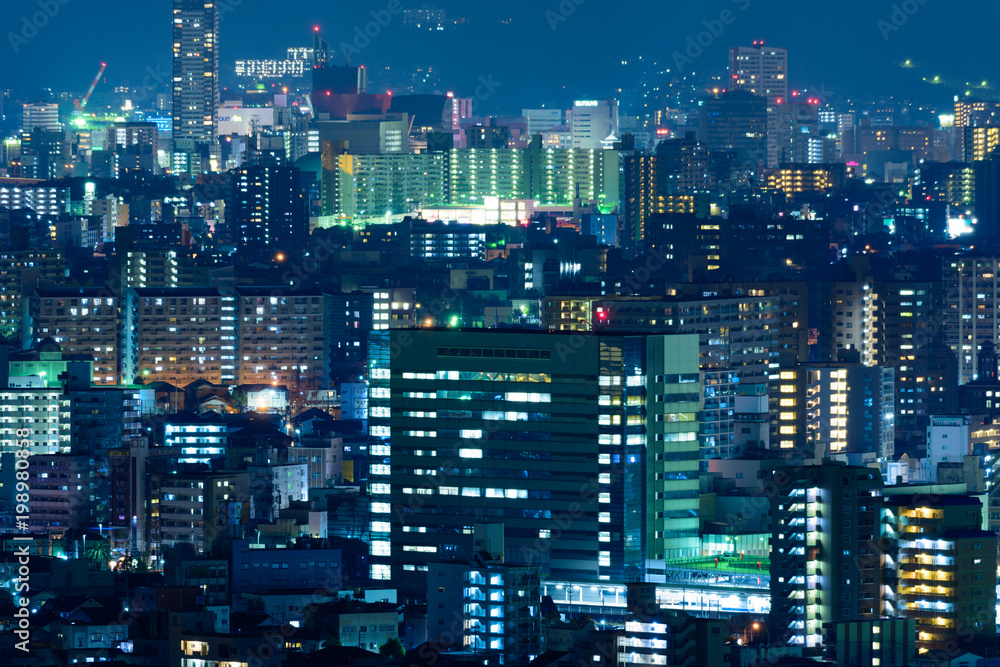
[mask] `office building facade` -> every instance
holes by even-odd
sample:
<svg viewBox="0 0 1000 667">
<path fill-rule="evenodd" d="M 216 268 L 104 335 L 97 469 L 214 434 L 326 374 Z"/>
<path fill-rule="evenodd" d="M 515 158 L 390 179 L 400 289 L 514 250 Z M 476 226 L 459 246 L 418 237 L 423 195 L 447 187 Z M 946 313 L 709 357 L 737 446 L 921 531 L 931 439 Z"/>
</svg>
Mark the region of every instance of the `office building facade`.
<svg viewBox="0 0 1000 667">
<path fill-rule="evenodd" d="M 232 179 L 230 205 L 226 209 L 226 220 L 232 227 L 237 243 L 244 247 L 257 251 L 268 252 L 301 248 L 306 243 L 309 232 L 309 224 L 306 201 L 302 190 L 300 172 L 297 168 L 268 165 L 257 165 L 237 170 L 230 175 Z"/>
<path fill-rule="evenodd" d="M 699 371 L 696 336 L 568 336 L 542 333 L 465 330 L 393 330 L 372 352 L 370 407 L 373 578 L 388 578 L 420 591 L 430 561 L 470 551 L 474 523 L 487 520 L 506 524 L 507 562 L 540 566 L 545 574 L 597 581 L 642 575 L 647 561 L 697 556 Z M 560 528 L 557 519 L 572 514 L 571 526 Z"/>
</svg>

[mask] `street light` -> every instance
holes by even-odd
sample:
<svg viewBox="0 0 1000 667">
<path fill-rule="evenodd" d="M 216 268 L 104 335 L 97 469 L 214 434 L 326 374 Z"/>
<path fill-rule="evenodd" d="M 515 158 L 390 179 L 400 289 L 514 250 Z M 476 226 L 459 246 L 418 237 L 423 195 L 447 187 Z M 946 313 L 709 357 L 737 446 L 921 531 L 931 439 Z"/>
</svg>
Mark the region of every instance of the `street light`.
<svg viewBox="0 0 1000 667">
<path fill-rule="evenodd" d="M 747 634 L 747 630 L 751 628 L 755 631 L 760 629 L 760 622 L 754 622 L 744 628 L 743 639 L 743 644 L 747 646 L 748 642 L 746 638 Z"/>
</svg>

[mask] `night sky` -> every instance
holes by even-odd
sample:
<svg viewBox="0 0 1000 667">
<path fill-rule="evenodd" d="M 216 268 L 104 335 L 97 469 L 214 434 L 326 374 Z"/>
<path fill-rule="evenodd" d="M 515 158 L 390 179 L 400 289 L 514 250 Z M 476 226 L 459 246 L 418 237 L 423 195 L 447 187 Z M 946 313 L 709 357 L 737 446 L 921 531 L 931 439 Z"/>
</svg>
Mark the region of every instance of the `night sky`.
<svg viewBox="0 0 1000 667">
<path fill-rule="evenodd" d="M 545 10 L 559 13 L 560 0 L 507 0 L 489 3 L 464 0 L 437 0 L 437 5 L 470 20 L 469 26 L 455 32 L 424 34 L 404 30 L 399 16 L 362 52 L 360 63 L 400 67 L 434 65 L 457 95 L 472 96 L 479 77 L 491 75 L 500 86 L 483 107 L 495 113 L 518 112 L 522 106 L 566 104 L 574 98 L 609 96 L 638 79 L 638 71 L 622 66 L 621 61 L 640 57 L 669 60 L 726 8 L 736 17 L 696 60 L 694 67 L 725 73 L 728 47 L 763 38 L 770 44 L 788 48 L 792 86 L 830 89 L 855 96 L 891 94 L 947 106 L 952 95 L 966 91 L 966 82 L 988 82 L 988 89 L 973 94 L 997 96 L 1000 5 L 979 0 L 943 1 L 840 0 L 821 3 L 792 0 L 715 0 L 708 2 L 655 2 L 648 0 L 562 0 L 576 10 L 553 30 Z M 39 0 L 2 0 L 0 14 L 4 37 L 0 50 L 0 86 L 30 96 L 42 88 L 79 91 L 86 88 L 102 60 L 108 62 L 107 85 L 140 85 L 152 75 L 169 77 L 170 0 L 40 0 L 60 7 L 58 13 L 14 54 L 10 35 L 22 32 L 23 18 L 39 11 Z M 221 31 L 223 73 L 230 71 L 236 58 L 283 57 L 286 46 L 309 45 L 311 27 L 318 23 L 333 46 L 352 39 L 356 27 L 371 19 L 369 11 L 385 9 L 390 0 L 346 2 L 307 0 L 226 0 L 233 8 L 224 15 Z M 890 31 L 894 4 L 901 8 L 896 17 L 899 29 Z M 405 6 L 419 6 L 424 0 L 401 0 Z M 921 80 L 941 76 L 936 87 Z M 909 58 L 914 66 L 906 70 L 899 65 Z"/>
</svg>

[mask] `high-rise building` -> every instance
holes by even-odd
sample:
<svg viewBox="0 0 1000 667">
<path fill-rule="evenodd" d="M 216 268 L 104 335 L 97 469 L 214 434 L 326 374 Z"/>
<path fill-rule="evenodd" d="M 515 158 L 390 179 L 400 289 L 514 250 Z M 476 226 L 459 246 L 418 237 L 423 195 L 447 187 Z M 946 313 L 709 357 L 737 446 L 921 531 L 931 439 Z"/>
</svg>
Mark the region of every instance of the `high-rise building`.
<svg viewBox="0 0 1000 667">
<path fill-rule="evenodd" d="M 326 296 L 317 290 L 270 287 L 242 287 L 236 289 L 239 318 L 239 384 L 261 384 L 284 385 L 292 394 L 328 388 L 330 379 L 330 366 L 327 330 L 328 305 Z"/>
<path fill-rule="evenodd" d="M 973 186 L 971 197 L 977 221 L 974 234 L 977 240 L 985 243 L 994 248 L 1000 237 L 1000 156 L 992 155 L 974 164 L 971 169 L 971 181 Z M 964 186 L 968 184 L 968 180 L 962 179 L 959 183 Z M 962 190 L 958 190 L 962 196 L 966 193 Z"/>
<path fill-rule="evenodd" d="M 609 210 L 619 202 L 619 152 L 614 150 L 563 148 L 547 148 L 533 141 L 526 150 L 530 157 L 531 187 L 529 197 L 543 205 L 571 205 L 578 195 L 583 202 L 592 202 Z"/>
<path fill-rule="evenodd" d="M 124 341 L 122 353 L 123 379 L 129 383 L 140 376 L 144 382 L 160 380 L 182 388 L 197 380 L 206 380 L 214 384 L 234 385 L 237 378 L 237 313 L 235 297 L 221 294 L 218 290 L 206 288 L 130 288 L 126 291 L 124 317 Z"/>
<path fill-rule="evenodd" d="M 918 657 L 916 645 L 916 623 L 915 619 L 882 618 L 874 621 L 860 621 L 832 622 L 827 625 L 826 648 L 826 659 L 840 665 L 878 665 L 882 667 L 907 667 L 914 664 L 922 664 L 913 662 Z"/>
<path fill-rule="evenodd" d="M 410 241 L 410 256 L 428 262 L 453 262 L 457 260 L 484 259 L 486 250 L 486 234 L 482 227 L 470 224 L 453 224 L 439 221 L 415 223 L 411 228 Z"/>
<path fill-rule="evenodd" d="M 688 194 L 698 192 L 712 192 L 715 187 L 715 180 L 710 168 L 710 160 L 708 147 L 697 139 L 694 132 L 689 132 L 682 138 L 671 139 L 660 142 L 655 149 L 655 158 L 659 163 L 657 172 L 659 177 L 657 185 L 658 194 Z"/>
<path fill-rule="evenodd" d="M 755 41 L 751 47 L 734 47 L 730 49 L 730 62 L 729 69 L 731 90 L 743 90 L 767 99 L 770 106 L 776 105 L 779 100 L 788 99 L 788 58 L 786 49 L 769 47 L 762 41 Z"/>
<path fill-rule="evenodd" d="M 731 90 L 700 100 L 700 125 L 699 138 L 713 151 L 733 151 L 738 164 L 755 174 L 759 165 L 764 164 L 767 158 L 768 105 L 766 99 L 745 90 Z"/>
<path fill-rule="evenodd" d="M 954 99 L 954 127 L 980 127 L 1000 125 L 1000 102 L 991 101 L 971 100 L 956 95 Z"/>
<path fill-rule="evenodd" d="M 341 162 L 343 166 L 335 180 L 339 201 L 332 206 L 344 216 L 360 220 L 384 218 L 388 215 L 410 214 L 424 206 L 448 204 L 448 155 L 439 153 L 393 153 L 344 156 Z"/>
<path fill-rule="evenodd" d="M 935 654 L 940 651 L 951 651 L 974 637 L 995 636 L 997 568 L 997 534 L 982 529 L 983 502 L 976 496 L 892 495 L 885 498 L 884 537 L 890 547 L 885 562 L 887 577 L 886 614 L 892 616 L 916 619 L 917 652 Z"/>
<path fill-rule="evenodd" d="M 819 303 L 824 304 L 820 311 L 819 344 L 819 357 L 821 361 L 837 361 L 846 353 L 859 353 L 861 363 L 874 366 L 879 314 L 877 297 L 869 281 L 857 282 L 820 282 L 819 287 Z"/>
<path fill-rule="evenodd" d="M 835 144 L 832 140 L 827 140 L 819 134 L 819 101 L 816 97 L 803 99 L 796 97 L 784 98 L 775 107 L 776 123 L 772 126 L 776 134 L 777 165 L 794 164 L 817 164 L 833 161 Z M 823 150 L 824 145 L 828 145 L 828 150 Z"/>
<path fill-rule="evenodd" d="M 620 138 L 618 101 L 614 99 L 606 100 L 587 100 L 575 101 L 569 116 L 570 133 L 573 148 L 595 149 L 610 148 L 610 143 L 616 142 Z"/>
<path fill-rule="evenodd" d="M 808 364 L 801 367 L 806 371 L 805 394 L 798 396 L 799 403 L 807 408 L 805 427 L 807 456 L 819 460 L 828 458 L 841 460 L 860 465 L 894 460 L 895 418 L 894 369 L 848 364 L 826 364 Z"/>
<path fill-rule="evenodd" d="M 301 173 L 298 168 L 267 165 L 255 165 L 233 171 L 229 203 L 226 208 L 226 222 L 232 226 L 234 236 L 238 244 L 252 250 L 270 252 L 285 249 L 299 249 L 305 244 L 310 230 L 305 198 L 301 184 Z"/>
<path fill-rule="evenodd" d="M 70 192 L 69 188 L 49 186 L 22 187 L 0 186 L 0 205 L 11 210 L 22 208 L 28 208 L 37 214 L 57 217 L 64 213 L 70 213 Z"/>
<path fill-rule="evenodd" d="M 452 149 L 449 162 L 450 204 L 455 205 L 482 205 L 484 198 L 488 196 L 495 196 L 501 199 L 516 200 L 530 198 L 530 157 L 527 151 L 513 148 L 491 149 L 469 149 Z"/>
<path fill-rule="evenodd" d="M 894 369 L 871 367 L 847 363 L 810 363 L 791 368 L 781 368 L 776 391 L 770 398 L 771 439 L 779 450 L 816 462 L 829 459 L 860 465 L 890 460 L 894 457 L 895 413 Z"/>
<path fill-rule="evenodd" d="M 774 489 L 771 497 L 771 607 L 770 624 L 771 640 L 802 647 L 804 655 L 819 655 L 825 643 L 827 624 L 846 621 L 875 620 L 883 615 L 883 562 L 887 558 L 879 545 L 883 480 L 877 469 L 829 463 L 815 466 L 777 468 L 769 475 L 768 486 Z"/>
<path fill-rule="evenodd" d="M 958 410 L 956 391 L 958 383 L 956 356 L 945 344 L 945 330 L 939 323 L 943 306 L 942 284 L 938 282 L 874 282 L 873 289 L 877 296 L 878 334 L 875 344 L 875 362 L 879 367 L 895 369 L 896 403 L 896 432 L 905 437 L 919 439 L 925 433 L 930 415 L 953 414 Z"/>
<path fill-rule="evenodd" d="M 550 130 L 554 127 L 563 126 L 563 113 L 562 109 L 522 109 L 522 115 L 527 121 L 527 131 L 529 139 L 537 134 Z"/>
<path fill-rule="evenodd" d="M 842 188 L 846 180 L 846 167 L 842 164 L 801 164 L 785 164 L 767 174 L 766 185 L 766 190 L 780 191 L 789 196 L 802 193 L 829 193 L 835 190 Z"/>
<path fill-rule="evenodd" d="M 978 352 L 982 344 L 988 341 L 995 344 L 1000 326 L 996 313 L 1000 312 L 1000 293 L 996 281 L 1000 266 L 1000 258 L 993 256 L 943 258 L 944 306 L 944 317 L 943 326 L 945 342 L 958 359 L 958 384 L 966 384 L 977 377 Z"/>
<path fill-rule="evenodd" d="M 23 112 L 22 131 L 29 134 L 36 129 L 42 129 L 54 131 L 60 131 L 62 127 L 59 121 L 58 110 L 58 104 L 37 103 L 23 104 Z"/>
<path fill-rule="evenodd" d="M 67 140 L 67 134 L 60 130 L 52 130 L 38 127 L 22 137 L 21 154 L 22 173 L 23 177 L 45 180 L 59 178 L 67 173 L 67 164 L 71 159 L 71 144 Z"/>
<path fill-rule="evenodd" d="M 506 564 L 537 564 L 545 574 L 597 581 L 642 576 L 648 561 L 690 557 L 698 555 L 698 411 L 700 407 L 697 336 L 567 335 L 522 331 L 422 330 L 394 331 L 369 353 L 373 363 L 370 405 L 373 579 L 391 578 L 405 589 L 422 590 L 429 562 L 471 551 L 474 523 L 503 520 L 506 531 Z M 560 518 L 573 516 L 569 526 L 560 526 Z"/>
<path fill-rule="evenodd" d="M 733 458 L 736 441 L 736 424 L 735 403 L 739 386 L 739 375 L 728 370 L 702 370 L 703 406 L 699 416 L 699 437 L 700 457 L 702 461 L 714 458 Z"/>
<path fill-rule="evenodd" d="M 117 297 L 107 289 L 98 288 L 76 289 L 54 288 L 39 288 L 34 291 L 30 306 L 32 338 L 36 343 L 50 337 L 57 342 L 65 353 L 91 355 L 94 359 L 92 381 L 96 384 L 119 385 L 119 341 L 120 319 Z"/>
<path fill-rule="evenodd" d="M 0 387 L 0 401 L 4 406 L 4 420 L 0 427 L 0 449 L 4 452 L 14 452 L 24 447 L 23 443 L 29 440 L 28 448 L 33 455 L 68 454 L 71 450 L 71 433 L 72 423 L 70 397 L 60 388 L 43 387 L 37 388 L 9 388 L 5 385 Z M 0 375 L 7 375 L 5 369 Z M 24 431 L 29 431 L 25 438 Z"/>
<path fill-rule="evenodd" d="M 428 567 L 428 635 L 432 640 L 451 641 L 474 651 L 495 651 L 504 654 L 504 665 L 526 665 L 539 654 L 540 619 L 539 606 L 541 598 L 538 566 L 507 565 L 487 551 L 477 549 L 474 559 L 430 563 Z M 503 529 L 503 524 L 477 524 L 473 530 L 478 533 L 485 529 Z M 470 621 L 455 623 L 467 614 Z"/>
<path fill-rule="evenodd" d="M 988 127 L 968 127 L 962 128 L 963 144 L 962 160 L 971 163 L 987 159 L 990 155 L 1000 147 L 1000 127 L 992 126 Z"/>
<path fill-rule="evenodd" d="M 734 47 L 730 49 L 730 90 L 748 91 L 767 100 L 768 125 L 767 132 L 767 167 L 777 167 L 780 161 L 779 138 L 778 105 L 789 99 L 788 80 L 788 65 L 787 50 L 768 46 L 762 41 L 755 41 L 751 47 Z"/>
<path fill-rule="evenodd" d="M 913 187 L 913 197 L 915 201 L 939 202 L 952 206 L 957 214 L 973 206 L 977 192 L 976 181 L 976 171 L 972 164 L 961 162 L 930 162 L 921 164 L 915 173 Z"/>
<path fill-rule="evenodd" d="M 159 133 L 158 126 L 151 122 L 126 122 L 116 124 L 113 128 L 108 130 L 107 141 L 107 150 L 113 152 L 118 155 L 118 163 L 121 168 L 130 169 L 142 169 L 153 173 L 158 170 Z"/>
<path fill-rule="evenodd" d="M 30 338 L 22 327 L 24 317 L 27 313 L 27 307 L 34 289 L 39 286 L 40 281 L 59 281 L 65 274 L 65 259 L 61 251 L 30 249 L 0 251 L 0 338 L 9 338 L 21 333 L 23 343 L 30 343 Z"/>
<path fill-rule="evenodd" d="M 695 295 L 702 297 L 770 297 L 777 301 L 781 310 L 780 361 L 782 367 L 790 367 L 800 362 L 809 362 L 810 349 L 808 333 L 809 311 L 809 285 L 803 282 L 748 282 L 707 283 L 684 283 L 668 286 L 668 293 Z"/>
<path fill-rule="evenodd" d="M 176 173 L 198 174 L 217 170 L 219 151 L 217 140 L 217 128 L 216 111 L 220 103 L 219 64 L 219 0 L 173 0 L 173 168 Z"/>
<path fill-rule="evenodd" d="M 777 375 L 780 335 L 778 323 L 780 302 L 778 297 L 685 298 L 617 297 L 594 302 L 590 321 L 595 332 L 640 332 L 682 334 L 699 334 L 701 351 L 700 365 L 703 370 L 726 370 L 736 374 L 740 382 L 767 383 Z"/>
</svg>

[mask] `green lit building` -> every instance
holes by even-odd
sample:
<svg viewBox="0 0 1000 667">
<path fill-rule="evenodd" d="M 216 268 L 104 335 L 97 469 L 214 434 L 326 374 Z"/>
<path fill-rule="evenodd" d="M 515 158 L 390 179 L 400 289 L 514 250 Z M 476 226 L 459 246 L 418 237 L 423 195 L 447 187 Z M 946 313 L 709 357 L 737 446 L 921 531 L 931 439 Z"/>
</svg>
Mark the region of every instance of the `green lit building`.
<svg viewBox="0 0 1000 667">
<path fill-rule="evenodd" d="M 409 214 L 423 205 L 439 205 L 448 202 L 448 158 L 446 154 L 418 154 L 350 155 L 351 169 L 341 174 L 341 208 L 345 215 L 358 220 L 365 220 L 383 218 L 387 215 Z"/>
<path fill-rule="evenodd" d="M 583 202 L 596 202 L 604 210 L 612 210 L 620 200 L 619 151 L 592 149 L 544 148 L 539 140 L 524 148 L 456 148 L 446 152 L 361 154 L 352 154 L 347 147 L 329 141 L 324 144 L 322 157 L 316 168 L 322 184 L 323 215 L 346 221 L 375 221 L 390 216 L 407 215 L 423 207 L 460 206 L 483 206 L 487 197 L 495 197 L 504 200 L 529 200 L 543 206 L 570 206 L 578 195 Z"/>
<path fill-rule="evenodd" d="M 423 593 L 428 563 L 472 551 L 474 524 L 485 521 L 505 524 L 506 563 L 539 565 L 548 576 L 597 581 L 643 578 L 648 561 L 698 556 L 698 414 L 701 404 L 697 335 L 575 335 L 513 330 L 421 330 L 392 331 L 372 341 L 369 491 L 372 497 L 372 576 L 378 580 L 391 578 L 406 590 Z"/>
<path fill-rule="evenodd" d="M 612 150 L 556 148 L 544 148 L 533 146 L 528 149 L 532 156 L 532 198 L 542 205 L 570 205 L 578 194 L 583 202 L 589 201 L 612 207 L 619 202 L 619 152 Z"/>
<path fill-rule="evenodd" d="M 25 378 L 38 377 L 37 382 L 45 387 L 57 389 L 63 387 L 63 379 L 68 373 L 70 364 L 85 364 L 88 382 L 92 382 L 93 372 L 93 356 L 86 353 L 64 353 L 59 343 L 50 337 L 46 337 L 34 348 L 10 353 L 8 369 L 10 378 Z"/>
<path fill-rule="evenodd" d="M 455 205 L 482 205 L 484 197 L 495 196 L 504 199 L 531 199 L 530 156 L 528 150 L 513 148 L 485 149 L 467 148 L 465 149 L 452 149 L 449 156 L 450 204 Z"/>
</svg>

